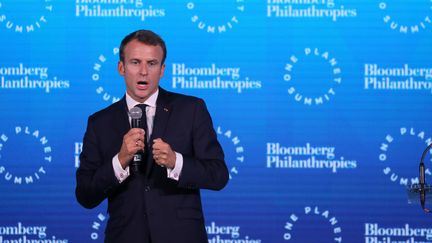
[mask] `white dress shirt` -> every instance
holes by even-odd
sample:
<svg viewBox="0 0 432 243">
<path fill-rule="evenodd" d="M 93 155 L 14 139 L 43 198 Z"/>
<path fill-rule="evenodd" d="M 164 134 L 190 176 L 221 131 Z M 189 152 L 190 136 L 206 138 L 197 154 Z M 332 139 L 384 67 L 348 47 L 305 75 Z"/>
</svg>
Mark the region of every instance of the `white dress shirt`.
<svg viewBox="0 0 432 243">
<path fill-rule="evenodd" d="M 146 109 L 146 113 L 148 133 L 146 136 L 147 142 L 151 136 L 153 128 L 153 124 L 156 111 L 156 101 L 159 93 L 159 89 L 143 103 L 147 105 Z M 124 181 L 130 174 L 129 166 L 123 169 L 118 158 L 118 153 L 112 158 L 112 163 L 114 170 L 115 175 L 120 183 Z M 183 156 L 179 153 L 175 152 L 176 156 L 175 166 L 173 169 L 167 168 L 167 177 L 174 180 L 179 180 L 180 175 L 183 165 Z M 135 106 L 140 103 L 134 100 L 126 93 L 126 101 L 128 109 L 129 110 Z M 131 118 L 129 116 L 129 122 L 131 122 Z"/>
</svg>

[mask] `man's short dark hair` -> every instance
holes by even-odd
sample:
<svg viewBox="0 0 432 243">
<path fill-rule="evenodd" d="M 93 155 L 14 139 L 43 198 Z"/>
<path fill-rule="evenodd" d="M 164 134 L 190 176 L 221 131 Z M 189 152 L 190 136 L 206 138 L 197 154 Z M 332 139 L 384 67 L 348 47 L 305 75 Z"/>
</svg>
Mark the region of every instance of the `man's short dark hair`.
<svg viewBox="0 0 432 243">
<path fill-rule="evenodd" d="M 162 48 L 163 52 L 163 57 L 160 65 L 164 64 L 167 54 L 167 52 L 165 43 L 161 37 L 155 33 L 149 30 L 138 30 L 127 35 L 121 42 L 119 53 L 119 55 L 120 61 L 124 62 L 124 49 L 127 44 L 131 41 L 136 39 L 137 40 L 142 43 L 147 44 L 145 45 L 159 46 Z"/>
</svg>

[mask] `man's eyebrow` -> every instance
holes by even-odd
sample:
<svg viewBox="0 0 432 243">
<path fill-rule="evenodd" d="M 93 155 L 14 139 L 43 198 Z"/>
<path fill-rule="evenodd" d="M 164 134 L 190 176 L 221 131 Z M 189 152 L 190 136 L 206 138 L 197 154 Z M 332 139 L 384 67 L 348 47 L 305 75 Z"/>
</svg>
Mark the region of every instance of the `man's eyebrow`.
<svg viewBox="0 0 432 243">
<path fill-rule="evenodd" d="M 137 58 L 133 58 L 129 59 L 129 61 L 141 61 L 141 59 Z"/>
<path fill-rule="evenodd" d="M 154 62 L 158 63 L 159 61 L 159 60 L 155 58 L 156 59 L 150 59 L 146 61 L 148 62 Z"/>
</svg>

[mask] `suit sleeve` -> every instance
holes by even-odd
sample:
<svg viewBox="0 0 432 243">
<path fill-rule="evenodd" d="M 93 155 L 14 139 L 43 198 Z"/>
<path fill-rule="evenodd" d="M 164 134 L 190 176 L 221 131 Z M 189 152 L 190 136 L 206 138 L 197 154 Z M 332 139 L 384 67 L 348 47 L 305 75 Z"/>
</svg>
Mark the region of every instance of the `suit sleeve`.
<svg viewBox="0 0 432 243">
<path fill-rule="evenodd" d="M 80 155 L 80 165 L 76 173 L 76 182 L 77 182 L 75 194 L 78 202 L 85 208 L 93 208 L 97 206 L 120 184 L 115 177 L 114 170 L 112 164 L 112 158 L 108 158 L 100 148 L 101 141 L 99 141 L 96 130 L 96 127 L 91 116 L 88 120 L 87 129 L 84 136 L 83 143 L 83 149 Z"/>
<path fill-rule="evenodd" d="M 184 159 L 182 172 L 179 181 L 179 186 L 191 189 L 202 189 L 221 190 L 227 184 L 229 177 L 228 170 L 225 163 L 223 150 L 217 139 L 217 136 L 214 130 L 211 117 L 203 100 L 199 98 L 194 108 L 192 130 L 192 144 L 194 152 L 192 156 L 187 155 L 183 155 L 183 159 Z"/>
</svg>

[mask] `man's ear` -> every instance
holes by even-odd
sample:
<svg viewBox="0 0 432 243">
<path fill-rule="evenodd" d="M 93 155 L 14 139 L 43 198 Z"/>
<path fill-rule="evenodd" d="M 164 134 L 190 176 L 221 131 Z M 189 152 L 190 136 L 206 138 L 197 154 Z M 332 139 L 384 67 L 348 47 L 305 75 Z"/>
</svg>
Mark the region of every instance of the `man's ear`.
<svg viewBox="0 0 432 243">
<path fill-rule="evenodd" d="M 125 67 L 123 62 L 121 61 L 119 61 L 118 64 L 118 73 L 122 76 L 124 76 L 125 72 Z"/>
<path fill-rule="evenodd" d="M 165 64 L 166 63 L 162 64 L 161 69 L 160 78 L 162 78 L 164 74 L 165 68 Z"/>
</svg>

